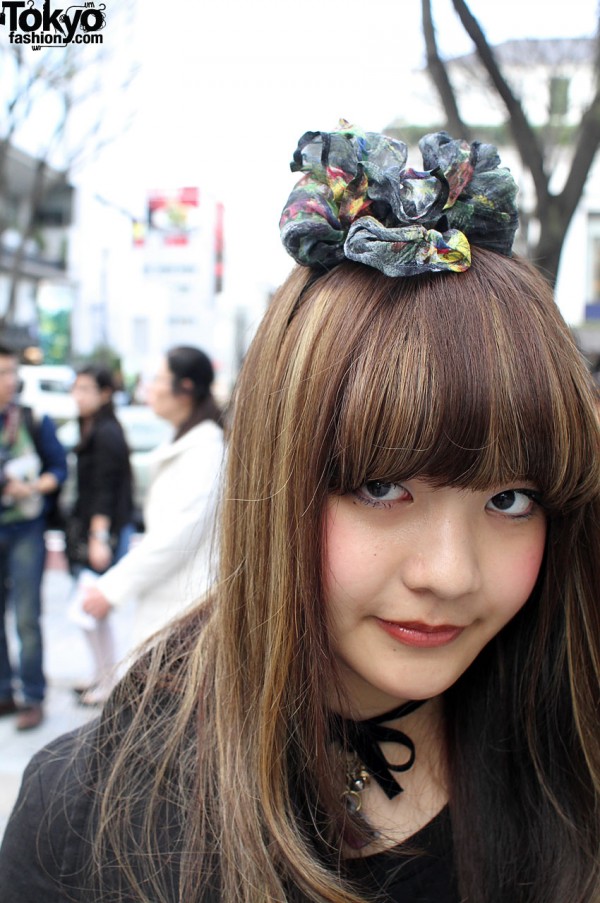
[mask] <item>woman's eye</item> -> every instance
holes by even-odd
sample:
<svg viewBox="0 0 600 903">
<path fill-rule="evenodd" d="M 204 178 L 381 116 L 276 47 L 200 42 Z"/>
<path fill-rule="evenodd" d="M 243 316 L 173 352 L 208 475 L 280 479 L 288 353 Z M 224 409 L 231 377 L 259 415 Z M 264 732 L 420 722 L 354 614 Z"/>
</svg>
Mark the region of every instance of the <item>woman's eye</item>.
<svg viewBox="0 0 600 903">
<path fill-rule="evenodd" d="M 364 483 L 355 493 L 358 498 L 368 504 L 374 505 L 391 503 L 400 500 L 410 498 L 410 494 L 402 485 L 394 483 L 373 480 Z"/>
<path fill-rule="evenodd" d="M 531 513 L 537 501 L 537 494 L 530 490 L 505 490 L 493 496 L 489 501 L 486 506 L 489 510 L 515 517 L 520 517 L 525 516 Z"/>
</svg>

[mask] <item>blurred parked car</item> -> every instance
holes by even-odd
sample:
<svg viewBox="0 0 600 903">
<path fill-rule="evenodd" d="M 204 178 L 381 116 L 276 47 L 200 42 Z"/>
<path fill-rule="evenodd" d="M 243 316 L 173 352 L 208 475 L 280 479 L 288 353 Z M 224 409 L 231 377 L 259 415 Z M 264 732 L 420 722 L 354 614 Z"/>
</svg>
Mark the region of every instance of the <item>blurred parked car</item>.
<svg viewBox="0 0 600 903">
<path fill-rule="evenodd" d="M 134 503 L 136 510 L 137 526 L 141 526 L 141 514 L 151 475 L 151 462 L 149 453 L 158 445 L 171 439 L 174 428 L 166 421 L 160 418 L 146 405 L 116 406 L 115 412 L 123 427 L 131 453 L 130 458 L 134 480 Z M 69 475 L 61 494 L 61 509 L 67 512 L 71 509 L 76 495 L 76 459 L 73 449 L 79 440 L 78 418 L 74 417 L 61 425 L 57 431 L 58 438 L 68 453 Z"/>
<path fill-rule="evenodd" d="M 19 394 L 20 403 L 29 406 L 39 415 L 46 414 L 52 418 L 57 425 L 77 416 L 77 409 L 74 401 L 70 393 L 75 374 L 71 367 L 64 365 L 20 365 L 19 370 L 19 376 L 21 387 Z"/>
</svg>

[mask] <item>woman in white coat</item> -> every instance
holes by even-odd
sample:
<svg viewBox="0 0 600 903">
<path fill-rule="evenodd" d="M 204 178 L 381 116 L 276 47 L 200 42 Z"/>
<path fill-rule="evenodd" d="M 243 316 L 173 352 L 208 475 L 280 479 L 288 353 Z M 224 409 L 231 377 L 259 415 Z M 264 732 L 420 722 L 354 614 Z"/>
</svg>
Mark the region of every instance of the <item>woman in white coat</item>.
<svg viewBox="0 0 600 903">
<path fill-rule="evenodd" d="M 132 598 L 137 600 L 134 633 L 136 643 L 145 640 L 206 591 L 210 581 L 210 558 L 212 531 L 223 451 L 223 437 L 220 412 L 210 391 L 215 374 L 209 358 L 198 348 L 179 346 L 169 351 L 157 372 L 149 391 L 149 404 L 158 415 L 173 424 L 175 432 L 173 441 L 156 449 L 151 483 L 144 509 L 145 532 L 140 542 L 116 565 L 108 571 L 87 591 L 83 601 L 84 610 L 99 619 L 107 616 L 113 608 Z"/>
</svg>

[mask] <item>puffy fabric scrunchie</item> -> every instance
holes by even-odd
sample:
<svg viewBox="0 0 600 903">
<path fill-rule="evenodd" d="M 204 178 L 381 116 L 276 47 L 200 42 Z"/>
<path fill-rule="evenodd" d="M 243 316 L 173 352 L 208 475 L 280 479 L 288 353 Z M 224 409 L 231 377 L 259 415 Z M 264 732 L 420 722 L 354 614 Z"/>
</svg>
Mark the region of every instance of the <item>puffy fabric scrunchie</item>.
<svg viewBox="0 0 600 903">
<path fill-rule="evenodd" d="M 434 271 L 462 271 L 470 267 L 470 242 L 509 256 L 518 222 L 516 199 L 517 186 L 508 169 L 502 167 L 495 146 L 452 139 L 445 131 L 425 136 L 419 142 L 425 171 L 406 170 L 407 146 L 403 142 L 375 133 L 366 133 L 343 122 L 338 132 L 308 132 L 300 139 L 291 168 L 304 174 L 291 194 L 281 216 L 280 227 L 284 247 L 299 264 L 329 269 L 347 258 L 376 268 L 390 276 L 405 276 Z"/>
</svg>

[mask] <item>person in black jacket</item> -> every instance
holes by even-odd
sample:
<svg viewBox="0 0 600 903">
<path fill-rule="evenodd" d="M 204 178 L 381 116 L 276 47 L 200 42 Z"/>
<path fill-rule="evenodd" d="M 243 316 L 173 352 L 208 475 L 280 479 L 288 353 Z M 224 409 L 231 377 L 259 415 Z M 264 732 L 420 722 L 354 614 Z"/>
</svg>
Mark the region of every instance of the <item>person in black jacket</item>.
<svg viewBox="0 0 600 903">
<path fill-rule="evenodd" d="M 78 371 L 72 390 L 79 412 L 80 439 L 74 450 L 77 457 L 77 498 L 67 526 L 67 551 L 72 572 L 76 577 L 84 568 L 100 575 L 126 553 L 133 530 L 132 476 L 127 442 L 121 425 L 115 414 L 112 399 L 115 387 L 111 373 L 106 368 L 89 366 Z M 91 647 L 95 663 L 95 674 L 92 686 L 78 689 L 82 704 L 93 705 L 103 701 L 109 690 L 115 663 L 114 642 L 109 622 L 105 619 L 97 622 L 97 627 L 84 631 Z"/>
</svg>

